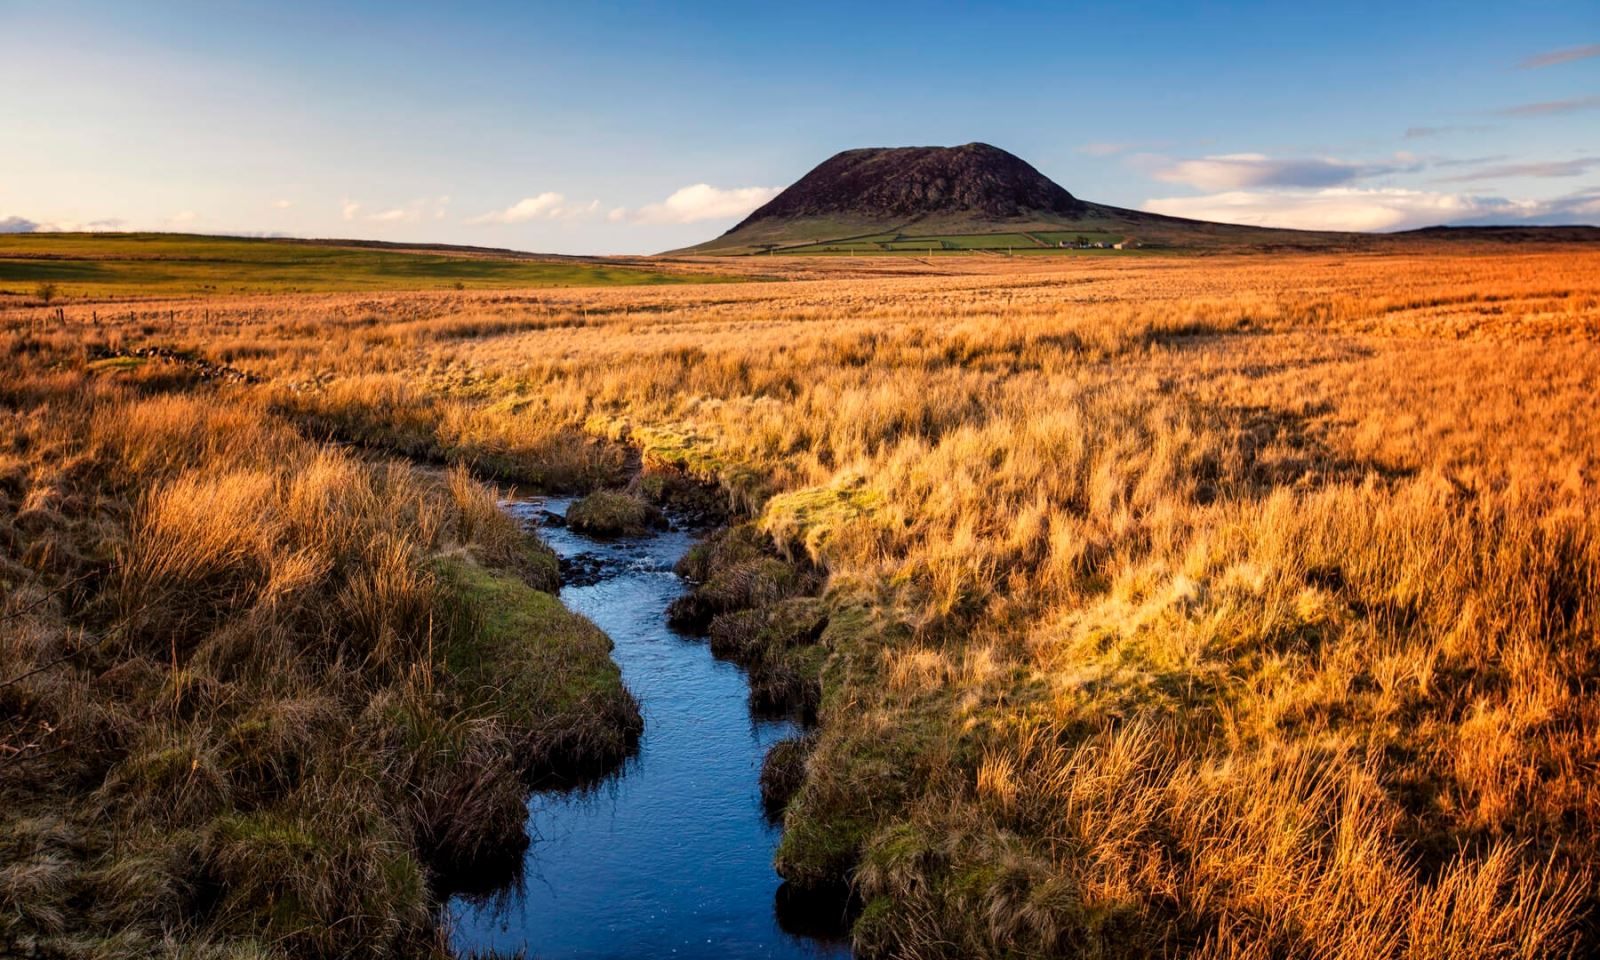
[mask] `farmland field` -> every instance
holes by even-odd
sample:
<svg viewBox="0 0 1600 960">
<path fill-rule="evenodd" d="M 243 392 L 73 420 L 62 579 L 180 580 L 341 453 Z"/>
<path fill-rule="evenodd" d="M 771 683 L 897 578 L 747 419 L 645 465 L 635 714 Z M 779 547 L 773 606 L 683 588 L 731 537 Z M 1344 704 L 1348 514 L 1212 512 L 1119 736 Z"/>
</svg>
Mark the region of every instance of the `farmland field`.
<svg viewBox="0 0 1600 960">
<path fill-rule="evenodd" d="M 613 265 L 597 259 L 524 257 L 459 249 L 447 252 L 175 234 L 40 234 L 0 234 L 0 295 L 32 295 L 41 284 L 52 284 L 61 295 L 85 297 L 267 293 L 466 288 L 474 289 L 651 284 L 708 280 L 671 271 Z"/>
<path fill-rule="evenodd" d="M 1076 243 L 1080 238 L 1085 242 L 1111 244 L 1125 239 L 1123 235 L 1090 230 L 1083 232 L 1037 231 L 1005 233 L 920 235 L 913 233 L 899 232 L 782 247 L 781 254 L 867 254 L 890 253 L 932 254 L 980 251 L 992 252 L 1081 254 L 1089 252 L 1130 254 L 1135 251 L 1083 250 L 1058 247 L 1058 242 Z"/>
<path fill-rule="evenodd" d="M 158 300 L 92 323 L 93 299 L 0 313 L 4 610 L 0 670 L 13 724 L 0 733 L 0 836 L 7 838 L 0 932 L 39 928 L 54 942 L 254 944 L 263 930 L 289 951 L 373 955 L 433 943 L 428 877 L 473 853 L 451 810 L 519 832 L 518 745 L 546 710 L 613 755 L 636 715 L 590 633 L 549 601 L 545 554 L 518 544 L 470 476 L 580 493 L 601 489 L 666 500 L 689 488 L 714 491 L 726 523 L 694 574 L 713 643 L 738 651 L 755 684 L 816 721 L 770 760 L 792 782 L 775 869 L 796 888 L 851 887 L 854 948 L 865 956 L 1458 956 L 1550 957 L 1595 949 L 1600 790 L 1600 253 L 1579 246 L 1335 256 L 909 261 L 760 257 L 777 282 L 517 291 L 380 291 Z M 498 620 L 463 613 L 491 596 L 549 643 L 533 664 L 508 653 Z M 357 449 L 458 466 L 445 480 Z M 119 261 L 162 278 L 118 288 L 168 290 L 167 262 Z M 518 696 L 515 710 L 479 679 L 489 668 Z M 362 923 L 332 922 L 361 897 Z M 801 611 L 815 632 L 784 632 Z M 375 264 L 351 282 L 382 283 Z"/>
</svg>

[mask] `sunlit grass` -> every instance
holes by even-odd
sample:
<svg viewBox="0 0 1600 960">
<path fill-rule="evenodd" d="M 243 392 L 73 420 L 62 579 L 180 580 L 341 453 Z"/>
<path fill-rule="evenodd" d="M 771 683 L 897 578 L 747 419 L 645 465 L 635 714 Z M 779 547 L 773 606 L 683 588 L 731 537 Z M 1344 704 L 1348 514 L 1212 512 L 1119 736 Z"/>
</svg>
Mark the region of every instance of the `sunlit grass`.
<svg viewBox="0 0 1600 960">
<path fill-rule="evenodd" d="M 778 868 L 796 883 L 853 882 L 866 907 L 855 932 L 862 951 L 895 955 L 1548 956 L 1592 948 L 1600 751 L 1600 609 L 1600 254 L 1574 250 L 979 263 L 935 267 L 773 258 L 796 283 L 534 293 L 508 300 L 468 293 L 221 300 L 100 325 L 18 314 L 12 354 L 155 344 L 194 350 L 264 378 L 248 394 L 310 432 L 576 490 L 622 484 L 632 443 L 645 463 L 708 479 L 781 550 L 827 574 L 826 625 L 815 645 L 822 696 L 816 739 L 788 749 L 770 778 L 790 800 Z M 155 584 L 203 582 L 208 605 L 236 597 L 199 559 L 262 556 L 256 542 L 229 525 L 197 527 L 195 568 L 167 565 L 156 526 L 144 559 Z M 176 376 L 176 362 L 47 371 L 6 388 L 13 408 L 36 406 L 60 377 L 90 396 Z M 224 506 L 237 515 L 268 492 L 226 430 L 175 431 L 177 449 L 211 442 L 218 467 L 241 472 Z M 810 605 L 777 560 L 752 552 L 717 589 Z M 770 616 L 739 613 L 712 632 L 722 648 L 756 657 L 778 642 Z M 82 516 L 89 507 L 29 482 L 14 509 Z M 209 481 L 172 475 L 171 511 L 204 498 Z M 165 470 L 147 442 L 124 454 L 131 470 Z M 5 475 L 30 476 L 20 447 Z"/>
</svg>

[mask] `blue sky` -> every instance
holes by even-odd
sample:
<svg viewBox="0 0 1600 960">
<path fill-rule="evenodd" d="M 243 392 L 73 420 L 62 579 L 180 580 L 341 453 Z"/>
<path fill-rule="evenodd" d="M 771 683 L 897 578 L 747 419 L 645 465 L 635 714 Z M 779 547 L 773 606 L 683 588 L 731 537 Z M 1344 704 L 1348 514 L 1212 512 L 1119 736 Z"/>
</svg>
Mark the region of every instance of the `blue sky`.
<svg viewBox="0 0 1600 960">
<path fill-rule="evenodd" d="M 835 151 L 860 146 L 990 142 L 1018 154 L 1081 198 L 1181 215 L 1306 227 L 1398 229 L 1440 222 L 1600 222 L 1600 3 L 1578 2 L 1262 4 L 1090 3 L 1020 4 L 512 4 L 91 2 L 0 0 L 0 132 L 0 229 L 97 228 L 249 232 L 468 243 L 565 252 L 649 252 L 709 238 Z"/>
</svg>

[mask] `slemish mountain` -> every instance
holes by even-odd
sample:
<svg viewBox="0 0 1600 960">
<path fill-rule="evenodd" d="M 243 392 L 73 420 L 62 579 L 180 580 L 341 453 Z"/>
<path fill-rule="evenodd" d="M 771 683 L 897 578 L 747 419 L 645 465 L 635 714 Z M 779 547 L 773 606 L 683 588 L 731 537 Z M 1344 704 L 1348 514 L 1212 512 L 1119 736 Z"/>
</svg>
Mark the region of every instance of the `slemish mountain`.
<svg viewBox="0 0 1600 960">
<path fill-rule="evenodd" d="M 1165 216 L 1081 200 L 1014 154 L 982 142 L 950 147 L 852 148 L 832 156 L 721 236 L 672 254 L 864 253 L 1010 249 L 1031 252 L 1064 247 L 1189 248 L 1194 250 L 1360 248 L 1397 242 L 1408 234 L 1377 235 L 1290 230 L 1218 223 Z M 1437 229 L 1411 233 L 1431 239 L 1474 237 L 1473 228 Z M 1508 228 L 1531 239 L 1542 239 L 1547 228 Z M 1550 236 L 1551 240 L 1594 239 Z"/>
</svg>

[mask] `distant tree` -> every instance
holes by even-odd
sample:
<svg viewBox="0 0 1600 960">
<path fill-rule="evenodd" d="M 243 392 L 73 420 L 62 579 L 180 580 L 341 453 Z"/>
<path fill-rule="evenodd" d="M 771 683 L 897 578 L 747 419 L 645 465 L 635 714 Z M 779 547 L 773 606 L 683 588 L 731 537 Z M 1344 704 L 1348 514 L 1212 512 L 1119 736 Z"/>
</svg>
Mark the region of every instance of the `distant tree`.
<svg viewBox="0 0 1600 960">
<path fill-rule="evenodd" d="M 463 281 L 459 280 L 456 280 L 453 285 L 455 290 L 464 290 L 465 286 Z"/>
<path fill-rule="evenodd" d="M 48 305 L 56 296 L 58 290 L 57 285 L 53 282 L 46 281 L 38 284 L 35 290 L 36 296 L 44 303 Z"/>
</svg>

